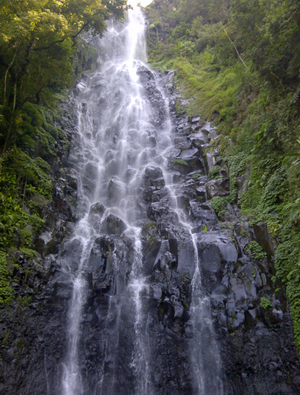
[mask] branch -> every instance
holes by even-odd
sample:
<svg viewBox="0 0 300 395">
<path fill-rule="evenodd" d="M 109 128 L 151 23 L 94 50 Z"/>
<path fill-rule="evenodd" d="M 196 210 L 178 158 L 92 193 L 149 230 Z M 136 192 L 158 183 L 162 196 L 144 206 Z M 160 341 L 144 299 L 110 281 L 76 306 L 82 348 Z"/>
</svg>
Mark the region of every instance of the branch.
<svg viewBox="0 0 300 395">
<path fill-rule="evenodd" d="M 14 97 L 13 108 L 10 123 L 6 138 L 5 143 L 3 147 L 2 154 L 3 157 L 5 153 L 7 148 L 8 142 L 12 127 L 13 123 L 14 116 L 16 105 L 16 96 L 17 88 L 17 84 L 15 81 L 14 88 Z"/>
<path fill-rule="evenodd" d="M 33 51 L 37 51 L 50 49 L 53 45 L 61 43 L 65 41 L 66 37 L 59 40 L 55 41 L 46 46 L 43 47 L 33 48 Z M 78 32 L 71 36 L 69 36 L 73 39 L 77 37 L 88 25 L 87 23 L 83 25 Z"/>
<path fill-rule="evenodd" d="M 34 104 L 38 104 L 40 102 L 40 98 L 39 95 L 43 88 L 45 87 L 46 83 L 42 83 L 44 84 L 41 84 L 35 93 L 35 98 L 28 96 L 25 98 L 23 100 L 19 108 L 22 108 L 25 103 L 28 102 Z M 41 81 L 41 76 L 40 79 Z"/>
<path fill-rule="evenodd" d="M 281 78 L 280 80 L 280 76 L 279 78 L 271 69 L 268 69 L 271 74 L 277 78 L 283 90 L 285 91 L 285 86 L 284 88 Z"/>
<path fill-rule="evenodd" d="M 36 51 L 45 50 L 50 49 L 53 45 L 64 42 L 65 38 L 63 38 L 63 39 L 55 41 L 51 43 L 47 46 L 36 48 L 31 49 L 34 51 Z"/>
<path fill-rule="evenodd" d="M 73 39 L 77 37 L 87 26 L 89 24 L 85 23 L 87 24 L 84 24 L 81 28 L 76 34 L 72 36 Z"/>
<path fill-rule="evenodd" d="M 8 66 L 5 73 L 4 82 L 4 103 L 6 99 L 6 97 L 7 80 L 8 73 L 15 60 L 17 53 L 18 50 L 20 45 L 20 41 L 17 46 L 17 48 L 13 57 L 13 58 L 11 62 Z"/>
<path fill-rule="evenodd" d="M 247 70 L 248 68 L 248 67 L 245 63 L 240 54 L 236 46 L 229 36 L 222 22 L 221 22 L 223 29 L 227 37 L 231 43 L 234 47 L 237 54 L 239 58 L 245 67 Z"/>
</svg>

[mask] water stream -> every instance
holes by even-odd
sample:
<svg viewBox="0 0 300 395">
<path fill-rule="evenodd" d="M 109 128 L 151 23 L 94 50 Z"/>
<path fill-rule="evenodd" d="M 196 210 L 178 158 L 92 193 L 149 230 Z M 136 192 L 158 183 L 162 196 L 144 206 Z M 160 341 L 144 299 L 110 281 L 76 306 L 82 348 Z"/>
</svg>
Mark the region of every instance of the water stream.
<svg viewBox="0 0 300 395">
<path fill-rule="evenodd" d="M 190 342 L 190 369 L 193 383 L 191 393 L 199 395 L 222 395 L 221 366 L 210 313 L 209 299 L 204 294 L 201 284 L 201 270 L 198 255 L 197 238 L 186 218 L 184 211 L 177 203 L 176 188 L 173 184 L 173 177 L 168 168 L 168 156 L 173 147 L 172 124 L 168 111 L 168 104 L 154 74 L 146 64 L 145 20 L 139 8 L 128 11 L 128 21 L 123 25 L 110 23 L 104 37 L 97 42 L 101 65 L 99 69 L 77 85 L 76 103 L 78 116 L 77 143 L 73 153 L 78 173 L 78 212 L 79 220 L 72 235 L 65 248 L 73 257 L 66 260 L 64 270 L 72 285 L 72 296 L 69 306 L 66 349 L 61 386 L 63 395 L 89 395 L 85 386 L 81 365 L 82 321 L 88 297 L 89 279 L 101 264 L 104 272 L 109 266 L 113 285 L 107 293 L 105 316 L 101 318 L 105 323 L 100 333 L 99 364 L 90 369 L 96 370 L 97 381 L 93 386 L 93 393 L 103 395 L 118 395 L 122 393 L 141 395 L 155 395 L 155 377 L 153 357 L 154 353 L 152 325 L 151 318 L 147 311 L 150 294 L 150 274 L 144 269 L 142 235 L 148 214 L 146 205 L 141 203 L 141 187 L 145 182 L 146 174 L 158 172 L 157 183 L 166 189 L 165 197 L 170 224 L 181 229 L 192 244 L 195 271 L 191 283 L 192 300 L 189 313 L 193 336 Z M 129 271 L 125 272 L 117 263 L 125 259 L 116 239 L 110 239 L 110 234 L 122 236 L 130 251 Z M 129 384 L 120 383 L 120 372 L 126 370 Z M 102 251 L 98 260 L 91 259 L 97 246 Z M 120 362 L 122 354 L 126 354 L 128 363 Z M 129 344 L 127 351 L 122 348 L 125 341 Z"/>
</svg>

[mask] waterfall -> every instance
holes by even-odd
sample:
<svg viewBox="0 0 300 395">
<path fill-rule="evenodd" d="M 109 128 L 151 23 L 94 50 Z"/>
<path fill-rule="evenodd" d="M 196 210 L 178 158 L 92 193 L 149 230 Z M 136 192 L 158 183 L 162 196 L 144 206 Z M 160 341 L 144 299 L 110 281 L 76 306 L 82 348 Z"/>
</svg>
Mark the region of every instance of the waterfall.
<svg viewBox="0 0 300 395">
<path fill-rule="evenodd" d="M 180 205 L 175 180 L 179 175 L 170 168 L 170 158 L 174 153 L 174 130 L 169 112 L 169 104 L 159 83 L 159 79 L 146 65 L 145 21 L 141 10 L 137 7 L 129 11 L 125 25 L 110 22 L 106 34 L 98 42 L 100 68 L 77 84 L 75 99 L 78 123 L 72 156 L 73 164 L 78 174 L 78 221 L 71 237 L 65 244 L 60 256 L 66 281 L 72 288 L 72 296 L 69 302 L 66 336 L 67 342 L 60 388 L 62 395 L 110 395 L 133 394 L 140 395 L 175 394 L 222 395 L 221 365 L 214 333 L 208 298 L 202 288 L 200 261 L 198 255 L 197 238 L 184 210 Z M 190 263 L 192 279 L 186 275 L 172 274 L 179 261 L 177 255 L 186 250 L 185 244 L 191 246 Z M 168 316 L 171 312 L 180 321 L 178 333 L 184 333 L 184 322 L 188 328 L 178 345 L 174 339 L 174 333 L 168 327 Z M 189 308 L 180 306 L 178 300 L 186 294 L 186 301 L 191 300 Z M 154 300 L 161 306 L 157 314 L 153 313 Z M 167 373 L 165 378 L 159 365 L 160 357 Z M 158 282 L 165 279 L 167 286 L 159 289 Z M 157 217 L 163 203 L 164 207 L 159 222 Z M 178 361 L 173 360 L 177 352 L 182 355 Z M 178 312 L 173 310 L 174 303 L 178 305 Z M 189 291 L 184 281 L 190 281 Z M 174 290 L 174 284 L 178 284 L 179 290 Z M 177 252 L 180 242 L 183 247 Z M 166 366 L 168 360 L 173 366 Z"/>
</svg>

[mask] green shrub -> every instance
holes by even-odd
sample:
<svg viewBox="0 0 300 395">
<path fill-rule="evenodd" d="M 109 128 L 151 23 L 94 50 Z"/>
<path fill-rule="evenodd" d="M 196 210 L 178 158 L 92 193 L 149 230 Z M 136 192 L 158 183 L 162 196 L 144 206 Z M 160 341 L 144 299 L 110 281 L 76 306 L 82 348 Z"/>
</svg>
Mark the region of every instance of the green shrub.
<svg viewBox="0 0 300 395">
<path fill-rule="evenodd" d="M 217 175 L 218 177 L 221 168 L 219 168 L 221 167 L 217 165 L 215 166 L 210 170 L 209 174 L 209 178 L 211 179 L 216 178 Z"/>
<path fill-rule="evenodd" d="M 5 252 L 1 251 L 0 252 L 0 304 L 8 304 L 12 301 L 13 295 L 13 291 L 10 285 L 8 277 L 7 265 L 6 256 Z"/>
<path fill-rule="evenodd" d="M 267 255 L 263 250 L 261 246 L 255 241 L 251 241 L 245 248 L 244 250 L 247 252 L 248 251 L 250 251 L 252 256 L 255 260 L 263 260 Z"/>
<path fill-rule="evenodd" d="M 264 296 L 260 298 L 260 306 L 264 308 L 265 309 L 270 309 L 272 308 L 272 304 L 270 300 L 266 297 Z"/>
<path fill-rule="evenodd" d="M 223 197 L 216 196 L 211 199 L 212 207 L 216 212 L 218 216 L 221 216 L 225 214 L 225 209 L 228 203 L 230 203 L 230 197 Z"/>
</svg>

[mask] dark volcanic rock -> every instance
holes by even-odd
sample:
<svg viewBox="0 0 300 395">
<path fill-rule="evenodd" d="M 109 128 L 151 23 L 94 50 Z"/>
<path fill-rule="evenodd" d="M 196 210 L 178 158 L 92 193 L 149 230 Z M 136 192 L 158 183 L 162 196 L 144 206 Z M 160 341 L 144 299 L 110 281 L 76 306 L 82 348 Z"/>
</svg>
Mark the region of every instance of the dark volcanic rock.
<svg viewBox="0 0 300 395">
<path fill-rule="evenodd" d="M 165 180 L 164 180 L 162 171 L 159 167 L 149 166 L 147 167 L 146 167 L 144 175 L 144 185 L 149 187 L 150 186 L 160 187 L 165 185 Z"/>
<path fill-rule="evenodd" d="M 222 197 L 227 196 L 230 194 L 230 183 L 229 178 L 220 178 L 218 179 L 214 179 L 207 182 L 206 187 L 207 195 L 209 199 L 210 199 L 216 196 Z"/>
<path fill-rule="evenodd" d="M 123 233 L 126 228 L 126 225 L 121 219 L 114 215 L 110 214 L 111 215 L 107 216 L 101 224 L 101 232 L 109 235 L 112 234 L 121 235 L 122 231 Z"/>
</svg>

